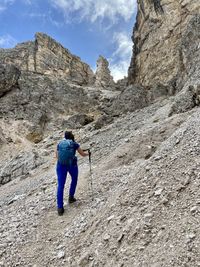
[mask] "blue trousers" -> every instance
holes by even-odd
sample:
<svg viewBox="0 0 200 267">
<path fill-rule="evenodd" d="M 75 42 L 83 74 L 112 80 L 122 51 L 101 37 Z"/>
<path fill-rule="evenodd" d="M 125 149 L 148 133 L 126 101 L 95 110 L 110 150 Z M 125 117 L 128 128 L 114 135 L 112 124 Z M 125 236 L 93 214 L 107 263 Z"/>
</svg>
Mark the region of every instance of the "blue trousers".
<svg viewBox="0 0 200 267">
<path fill-rule="evenodd" d="M 57 207 L 59 208 L 63 208 L 63 197 L 64 189 L 67 175 L 68 171 L 71 176 L 71 183 L 69 193 L 70 196 L 74 196 L 77 184 L 78 176 L 78 168 L 77 164 L 70 166 L 63 165 L 59 163 L 57 163 L 57 165 L 56 169 L 58 182 L 57 185 Z"/>
</svg>

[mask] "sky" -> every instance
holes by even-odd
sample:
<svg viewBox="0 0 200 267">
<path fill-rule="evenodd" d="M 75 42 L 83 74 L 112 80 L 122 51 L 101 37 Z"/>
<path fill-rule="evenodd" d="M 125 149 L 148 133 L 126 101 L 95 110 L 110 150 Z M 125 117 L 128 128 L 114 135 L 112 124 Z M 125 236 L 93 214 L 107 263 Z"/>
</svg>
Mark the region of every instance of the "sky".
<svg viewBox="0 0 200 267">
<path fill-rule="evenodd" d="M 33 40 L 36 32 L 42 32 L 49 35 L 68 49 L 74 54 L 80 57 L 82 61 L 86 62 L 95 72 L 96 66 L 96 62 L 100 54 L 105 57 L 109 61 L 111 73 L 115 80 L 123 78 L 127 73 L 132 53 L 132 42 L 131 37 L 137 10 L 137 0 L 0 0 L 0 48 L 12 48 L 18 43 Z"/>
</svg>

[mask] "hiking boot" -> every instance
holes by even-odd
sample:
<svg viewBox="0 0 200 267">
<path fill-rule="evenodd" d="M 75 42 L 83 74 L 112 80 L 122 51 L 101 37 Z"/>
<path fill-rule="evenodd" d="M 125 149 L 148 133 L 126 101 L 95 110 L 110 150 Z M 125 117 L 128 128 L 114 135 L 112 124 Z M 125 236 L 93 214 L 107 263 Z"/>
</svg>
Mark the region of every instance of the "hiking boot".
<svg viewBox="0 0 200 267">
<path fill-rule="evenodd" d="M 57 211 L 58 211 L 58 215 L 61 216 L 62 216 L 64 212 L 64 208 L 58 208 Z"/>
<path fill-rule="evenodd" d="M 69 201 L 68 199 L 69 203 L 73 203 L 76 202 L 76 198 L 73 197 L 75 196 L 69 196 Z"/>
</svg>

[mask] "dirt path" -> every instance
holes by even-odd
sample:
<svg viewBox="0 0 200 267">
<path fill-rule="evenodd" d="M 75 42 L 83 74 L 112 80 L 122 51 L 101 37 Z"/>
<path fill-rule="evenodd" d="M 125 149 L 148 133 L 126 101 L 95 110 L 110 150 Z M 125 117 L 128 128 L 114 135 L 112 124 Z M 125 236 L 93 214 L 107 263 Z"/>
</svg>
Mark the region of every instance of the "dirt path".
<svg viewBox="0 0 200 267">
<path fill-rule="evenodd" d="M 52 182 L 52 177 L 55 177 L 55 168 L 51 167 L 48 171 L 41 173 L 39 176 L 48 177 L 48 179 L 40 185 L 38 180 L 36 187 L 40 186 L 43 188 L 45 183 L 45 190 L 47 193 L 47 197 L 45 202 L 45 194 L 41 194 L 40 202 L 43 202 L 44 206 L 38 211 L 39 215 L 35 222 L 35 229 L 27 234 L 26 240 L 22 245 L 18 245 L 16 253 L 20 259 L 24 266 L 55 266 L 55 261 L 58 256 L 58 252 L 64 248 L 67 249 L 66 244 L 66 240 L 69 239 L 69 246 L 73 236 L 73 232 L 68 231 L 70 227 L 74 222 L 77 217 L 84 209 L 88 209 L 90 205 L 90 194 L 88 186 L 88 173 L 89 167 L 87 163 L 79 167 L 79 178 L 77 190 L 77 202 L 70 205 L 67 203 L 68 195 L 68 190 L 70 182 L 70 176 L 67 177 L 67 181 L 65 187 L 65 212 L 63 216 L 57 216 L 55 196 L 56 182 L 54 178 Z M 38 188 L 34 189 L 32 184 L 31 194 L 30 192 L 29 195 L 28 206 L 33 203 L 38 191 Z M 15 266 L 17 261 L 13 256 L 11 266 Z M 11 195 L 12 191 L 16 191 L 17 184 L 15 188 L 15 185 L 10 192 Z M 67 232 L 70 233 L 71 238 L 67 236 Z M 23 187 L 26 191 L 26 186 Z M 26 231 L 29 231 L 28 227 Z M 64 240 L 65 246 L 63 244 Z"/>
</svg>

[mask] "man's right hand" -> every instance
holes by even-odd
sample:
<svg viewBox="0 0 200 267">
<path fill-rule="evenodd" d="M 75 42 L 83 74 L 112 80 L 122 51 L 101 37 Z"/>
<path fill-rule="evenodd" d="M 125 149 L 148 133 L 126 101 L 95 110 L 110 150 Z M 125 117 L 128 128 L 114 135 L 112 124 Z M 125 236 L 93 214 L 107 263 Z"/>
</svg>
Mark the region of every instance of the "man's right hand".
<svg viewBox="0 0 200 267">
<path fill-rule="evenodd" d="M 77 151 L 78 151 L 80 155 L 84 157 L 89 155 L 89 153 L 86 153 L 84 152 L 89 150 L 87 149 L 88 150 L 83 150 L 79 147 Z"/>
</svg>

